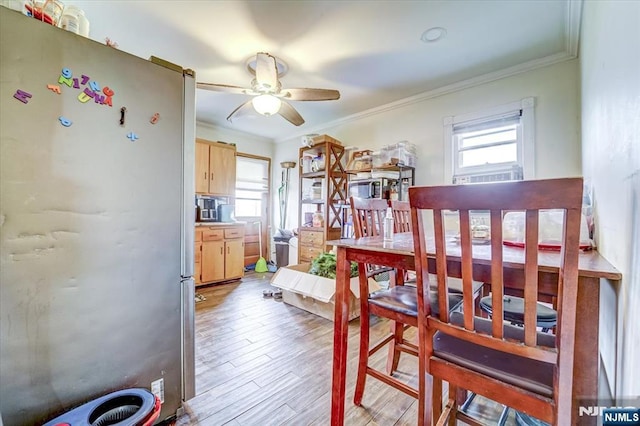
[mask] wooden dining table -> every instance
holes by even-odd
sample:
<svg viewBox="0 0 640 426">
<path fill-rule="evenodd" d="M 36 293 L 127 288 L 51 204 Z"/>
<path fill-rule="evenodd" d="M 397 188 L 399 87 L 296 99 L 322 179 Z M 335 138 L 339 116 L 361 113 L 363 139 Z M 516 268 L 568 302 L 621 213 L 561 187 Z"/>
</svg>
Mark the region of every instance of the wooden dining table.
<svg viewBox="0 0 640 426">
<path fill-rule="evenodd" d="M 393 241 L 386 242 L 380 237 L 366 237 L 358 239 L 344 239 L 327 241 L 327 246 L 337 246 L 337 269 L 335 303 L 331 420 L 331 426 L 344 425 L 348 334 L 350 261 L 388 266 L 404 270 L 415 270 L 415 262 L 412 233 L 399 233 L 394 235 Z M 594 250 L 580 252 L 579 267 L 573 389 L 573 424 L 578 424 L 578 402 L 582 398 L 597 399 L 599 354 L 598 345 L 600 279 L 621 280 L 621 273 Z M 556 251 L 539 251 L 539 300 L 552 302 L 557 294 L 557 284 L 560 261 L 560 253 Z M 517 295 L 523 290 L 524 262 L 524 249 L 505 245 L 503 249 L 505 293 Z M 491 283 L 491 245 L 473 245 L 473 280 Z M 460 245 L 453 237 L 447 240 L 447 272 L 449 276 L 461 278 Z M 429 272 L 435 274 L 435 243 L 428 240 L 427 245 Z M 581 417 L 579 424 L 596 424 L 596 417 Z"/>
</svg>

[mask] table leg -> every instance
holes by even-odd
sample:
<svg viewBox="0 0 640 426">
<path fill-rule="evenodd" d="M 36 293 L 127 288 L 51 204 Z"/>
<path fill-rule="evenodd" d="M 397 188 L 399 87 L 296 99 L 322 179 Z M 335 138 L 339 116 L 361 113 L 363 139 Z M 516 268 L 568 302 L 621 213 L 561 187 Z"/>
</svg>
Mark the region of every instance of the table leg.
<svg viewBox="0 0 640 426">
<path fill-rule="evenodd" d="M 347 249 L 339 246 L 337 254 L 336 287 L 335 299 L 334 328 L 333 369 L 331 420 L 331 425 L 335 426 L 344 424 L 344 418 L 346 383 L 347 348 L 348 338 L 348 325 L 349 307 L 348 298 L 349 294 L 350 264 L 347 260 Z"/>
<path fill-rule="evenodd" d="M 578 283 L 576 326 L 575 332 L 576 336 L 574 355 L 573 403 L 573 424 L 588 425 L 596 425 L 597 417 L 579 416 L 578 409 L 582 399 L 597 400 L 598 392 L 599 348 L 599 278 L 579 276 Z"/>
</svg>

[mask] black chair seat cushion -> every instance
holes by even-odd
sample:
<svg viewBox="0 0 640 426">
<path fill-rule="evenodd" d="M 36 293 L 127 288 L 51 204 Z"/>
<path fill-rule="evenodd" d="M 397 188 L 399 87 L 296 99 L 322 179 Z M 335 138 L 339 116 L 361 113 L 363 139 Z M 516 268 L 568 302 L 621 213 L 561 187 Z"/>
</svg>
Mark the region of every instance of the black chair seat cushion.
<svg viewBox="0 0 640 426">
<path fill-rule="evenodd" d="M 369 297 L 369 303 L 393 311 L 406 315 L 417 317 L 417 287 L 404 285 L 402 286 L 397 286 L 387 289 L 374 292 Z M 449 306 L 451 310 L 455 309 L 462 301 L 462 295 L 457 293 L 449 293 Z M 437 292 L 430 291 L 431 310 L 435 316 L 439 312 Z"/>
<path fill-rule="evenodd" d="M 504 320 L 508 321 L 514 324 L 522 325 L 524 322 L 524 299 L 512 296 L 503 296 L 503 302 Z M 537 327 L 550 328 L 555 327 L 557 322 L 557 312 L 553 309 L 540 303 L 537 303 Z M 480 301 L 480 308 L 487 313 L 491 315 L 493 310 L 492 307 L 492 296 L 485 296 Z"/>
<path fill-rule="evenodd" d="M 442 332 L 436 332 L 434 336 L 434 357 L 439 358 L 464 367 L 468 369 L 550 398 L 553 394 L 553 365 L 548 363 L 529 359 L 492 349 L 453 337 Z M 506 338 L 523 341 L 525 332 L 522 328 L 504 324 L 504 334 Z M 489 335 L 492 325 L 491 320 L 475 317 L 475 330 Z M 538 345 L 555 348 L 555 336 L 547 333 L 538 333 Z M 452 323 L 462 326 L 464 322 L 463 315 L 458 312 L 453 312 L 450 317 Z"/>
</svg>

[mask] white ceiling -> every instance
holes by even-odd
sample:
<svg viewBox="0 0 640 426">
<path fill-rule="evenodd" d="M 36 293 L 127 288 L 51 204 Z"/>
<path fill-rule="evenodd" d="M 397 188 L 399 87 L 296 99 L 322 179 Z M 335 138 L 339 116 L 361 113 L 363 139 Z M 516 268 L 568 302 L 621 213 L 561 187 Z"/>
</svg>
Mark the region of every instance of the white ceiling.
<svg viewBox="0 0 640 426">
<path fill-rule="evenodd" d="M 461 0 L 439 1 L 203 1 L 72 1 L 68 2 L 83 8 L 91 26 L 90 38 L 103 43 L 107 37 L 117 43 L 119 49 L 144 58 L 153 55 L 194 70 L 198 81 L 248 87 L 252 78 L 245 66 L 246 60 L 259 51 L 269 52 L 288 64 L 289 72 L 280 79 L 284 88 L 306 87 L 335 89 L 342 93 L 338 101 L 291 102 L 307 122 L 298 128 L 279 116 L 266 117 L 255 114 L 229 122 L 225 118 L 250 96 L 197 90 L 197 121 L 279 140 L 312 132 L 321 126 L 367 110 L 501 70 L 575 56 L 581 0 Z M 448 33 L 436 43 L 421 42 L 421 33 L 432 27 L 444 27 Z"/>
</svg>

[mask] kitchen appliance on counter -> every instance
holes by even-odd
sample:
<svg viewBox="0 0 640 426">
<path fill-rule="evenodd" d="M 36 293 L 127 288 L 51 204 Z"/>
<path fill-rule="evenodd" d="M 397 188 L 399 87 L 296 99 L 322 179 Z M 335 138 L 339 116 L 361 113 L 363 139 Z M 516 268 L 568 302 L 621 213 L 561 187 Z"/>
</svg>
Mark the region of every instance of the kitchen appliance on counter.
<svg viewBox="0 0 640 426">
<path fill-rule="evenodd" d="M 219 204 L 217 208 L 218 218 L 218 222 L 236 222 L 234 215 L 234 205 L 230 204 Z"/>
<path fill-rule="evenodd" d="M 218 210 L 219 200 L 216 198 L 208 196 L 204 196 L 198 195 L 196 198 L 196 221 L 201 222 L 213 222 L 218 221 Z"/>
<path fill-rule="evenodd" d="M 0 411 L 5 425 L 34 425 L 112 390 L 143 387 L 156 389 L 163 400 L 159 420 L 175 415 L 184 400 L 194 397 L 194 250 L 195 80 L 193 71 L 153 58 L 143 59 L 23 15 L 5 7 L 0 7 L 0 194 Z"/>
</svg>

